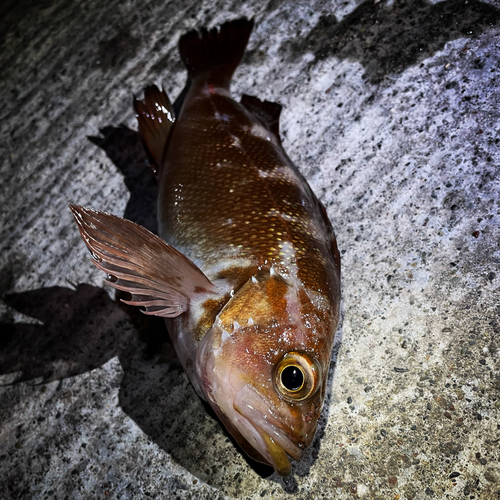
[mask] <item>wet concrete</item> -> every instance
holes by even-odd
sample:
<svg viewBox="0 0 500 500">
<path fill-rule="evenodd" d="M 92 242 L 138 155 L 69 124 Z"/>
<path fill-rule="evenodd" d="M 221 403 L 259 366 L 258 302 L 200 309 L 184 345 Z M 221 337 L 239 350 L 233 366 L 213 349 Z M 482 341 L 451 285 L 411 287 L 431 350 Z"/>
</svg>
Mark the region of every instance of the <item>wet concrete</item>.
<svg viewBox="0 0 500 500">
<path fill-rule="evenodd" d="M 1 223 L 0 232 L 0 489 L 7 498 L 256 498 L 492 499 L 500 495 L 500 406 L 499 283 L 500 4 L 494 1 L 294 2 L 116 2 L 5 1 L 0 8 Z M 176 358 L 162 322 L 121 305 L 91 264 L 66 204 L 74 202 L 123 215 L 154 230 L 156 188 L 137 135 L 130 99 L 149 83 L 162 84 L 173 99 L 181 92 L 186 78 L 175 47 L 180 34 L 193 27 L 215 24 L 244 15 L 257 18 L 249 49 L 234 78 L 234 94 L 248 93 L 283 104 L 281 130 L 284 146 L 326 206 L 336 232 L 343 261 L 343 316 L 329 378 L 330 390 L 315 441 L 289 479 L 281 479 L 262 466 L 246 460 L 193 391 Z"/>
</svg>

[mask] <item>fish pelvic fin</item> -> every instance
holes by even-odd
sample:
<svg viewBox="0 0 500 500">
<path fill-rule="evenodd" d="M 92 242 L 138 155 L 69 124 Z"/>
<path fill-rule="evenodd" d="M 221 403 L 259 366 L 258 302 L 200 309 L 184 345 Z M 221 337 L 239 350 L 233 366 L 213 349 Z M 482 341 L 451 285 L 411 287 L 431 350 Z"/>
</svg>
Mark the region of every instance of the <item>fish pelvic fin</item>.
<svg viewBox="0 0 500 500">
<path fill-rule="evenodd" d="M 219 290 L 192 261 L 160 238 L 138 224 L 113 215 L 80 206 L 69 205 L 83 239 L 91 253 L 95 266 L 107 274 L 106 280 L 112 287 L 132 294 L 131 300 L 121 300 L 126 304 L 145 307 L 144 314 L 166 317 L 175 317 L 188 310 L 191 301 L 199 294 L 215 293 Z"/>
<path fill-rule="evenodd" d="M 207 79 L 209 84 L 229 88 L 230 81 L 235 70 L 240 62 L 249 39 L 254 23 L 253 19 L 242 18 L 224 23 L 218 28 L 207 29 L 203 28 L 199 31 L 190 31 L 180 37 L 179 44 L 180 55 L 192 79 L 201 78 Z"/>
<path fill-rule="evenodd" d="M 157 166 L 156 173 L 161 166 L 163 155 L 173 125 L 175 121 L 175 113 L 167 95 L 163 89 L 161 92 L 157 86 L 152 85 L 145 88 L 143 101 L 134 98 L 133 105 L 139 125 L 139 132 L 146 151 L 153 163 Z"/>
<path fill-rule="evenodd" d="M 240 102 L 254 117 L 258 119 L 265 128 L 275 135 L 279 143 L 281 144 L 279 133 L 279 122 L 282 106 L 277 103 L 269 101 L 262 101 L 256 97 L 244 94 L 243 94 Z"/>
</svg>

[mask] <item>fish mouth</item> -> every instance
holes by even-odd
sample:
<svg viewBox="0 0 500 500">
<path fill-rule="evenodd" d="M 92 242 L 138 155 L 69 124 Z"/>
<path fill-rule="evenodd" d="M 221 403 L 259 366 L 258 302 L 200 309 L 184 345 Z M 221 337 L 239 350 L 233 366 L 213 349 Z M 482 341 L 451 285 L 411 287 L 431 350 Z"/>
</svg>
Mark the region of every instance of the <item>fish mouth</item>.
<svg viewBox="0 0 500 500">
<path fill-rule="evenodd" d="M 239 390 L 234 400 L 233 407 L 240 416 L 239 423 L 247 440 L 269 464 L 273 466 L 277 473 L 283 476 L 290 474 L 291 470 L 290 457 L 297 461 L 302 459 L 303 451 L 278 425 L 278 420 L 271 413 L 265 401 L 252 385 L 248 384 Z"/>
</svg>

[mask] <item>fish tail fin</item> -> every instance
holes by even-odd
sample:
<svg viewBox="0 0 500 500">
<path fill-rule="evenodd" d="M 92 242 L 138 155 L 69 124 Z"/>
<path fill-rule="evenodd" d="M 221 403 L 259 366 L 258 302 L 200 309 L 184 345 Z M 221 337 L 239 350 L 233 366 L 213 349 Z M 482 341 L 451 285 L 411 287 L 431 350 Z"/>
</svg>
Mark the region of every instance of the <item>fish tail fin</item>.
<svg viewBox="0 0 500 500">
<path fill-rule="evenodd" d="M 205 79 L 211 84 L 228 88 L 232 76 L 242 57 L 250 36 L 254 23 L 253 19 L 242 18 L 225 23 L 219 28 L 213 28 L 209 30 L 203 28 L 199 31 L 191 31 L 180 37 L 179 48 L 182 59 L 188 70 L 191 79 L 201 78 Z"/>
<path fill-rule="evenodd" d="M 151 160 L 159 167 L 161 167 L 163 154 L 172 127 L 175 120 L 175 113 L 167 95 L 164 90 L 160 90 L 154 84 L 145 88 L 143 101 L 134 98 L 133 104 L 138 122 L 140 135 L 146 150 Z"/>
</svg>

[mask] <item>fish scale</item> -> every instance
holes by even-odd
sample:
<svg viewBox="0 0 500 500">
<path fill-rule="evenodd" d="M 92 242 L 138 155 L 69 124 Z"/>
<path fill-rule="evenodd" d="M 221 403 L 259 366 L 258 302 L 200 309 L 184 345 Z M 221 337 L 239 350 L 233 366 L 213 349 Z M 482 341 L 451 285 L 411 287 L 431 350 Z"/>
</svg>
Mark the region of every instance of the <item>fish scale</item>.
<svg viewBox="0 0 500 500">
<path fill-rule="evenodd" d="M 186 33 L 179 42 L 180 53 L 189 73 L 189 86 L 176 118 L 167 95 L 154 86 L 146 88 L 143 101 L 134 100 L 140 133 L 158 178 L 158 236 L 127 220 L 87 208 L 71 206 L 82 236 L 98 268 L 107 273 L 107 283 L 132 295 L 126 303 L 142 307 L 145 313 L 164 317 L 175 351 L 198 395 L 207 401 L 241 448 L 252 458 L 272 466 L 281 476 L 291 473 L 291 460 L 301 460 L 304 450 L 312 441 L 324 400 L 334 336 L 339 319 L 340 297 L 340 256 L 326 211 L 283 149 L 279 135 L 280 105 L 244 95 L 239 103 L 231 98 L 229 88 L 231 77 L 241 59 L 254 22 L 242 18 L 215 29 Z"/>
<path fill-rule="evenodd" d="M 276 141 L 267 140 L 263 135 L 271 136 L 270 132 L 252 133 L 256 126 L 246 112 L 231 99 L 213 91 L 201 97 L 196 95 L 196 105 L 187 108 L 178 119 L 181 126 L 174 129 L 161 183 L 165 182 L 160 210 L 162 237 L 184 251 L 192 260 L 201 261 L 209 268 L 211 259 L 219 262 L 224 258 L 234 258 L 234 248 L 242 260 L 250 259 L 252 265 L 262 265 L 266 262 L 284 266 L 283 259 L 285 250 L 303 278 L 311 277 L 316 287 L 325 261 L 313 236 L 322 233 L 314 227 L 308 209 L 312 204 L 303 188 L 304 182 L 290 166 Z M 179 197 L 180 186 L 189 186 L 189 197 L 183 192 Z M 196 155 L 186 156 L 185 150 L 195 151 Z M 217 115 L 228 117 L 217 122 Z M 216 278 L 207 270 L 207 277 Z M 189 136 L 187 143 L 181 139 Z M 234 146 L 235 138 L 240 145 Z M 299 259 L 306 254 L 308 259 Z"/>
</svg>

